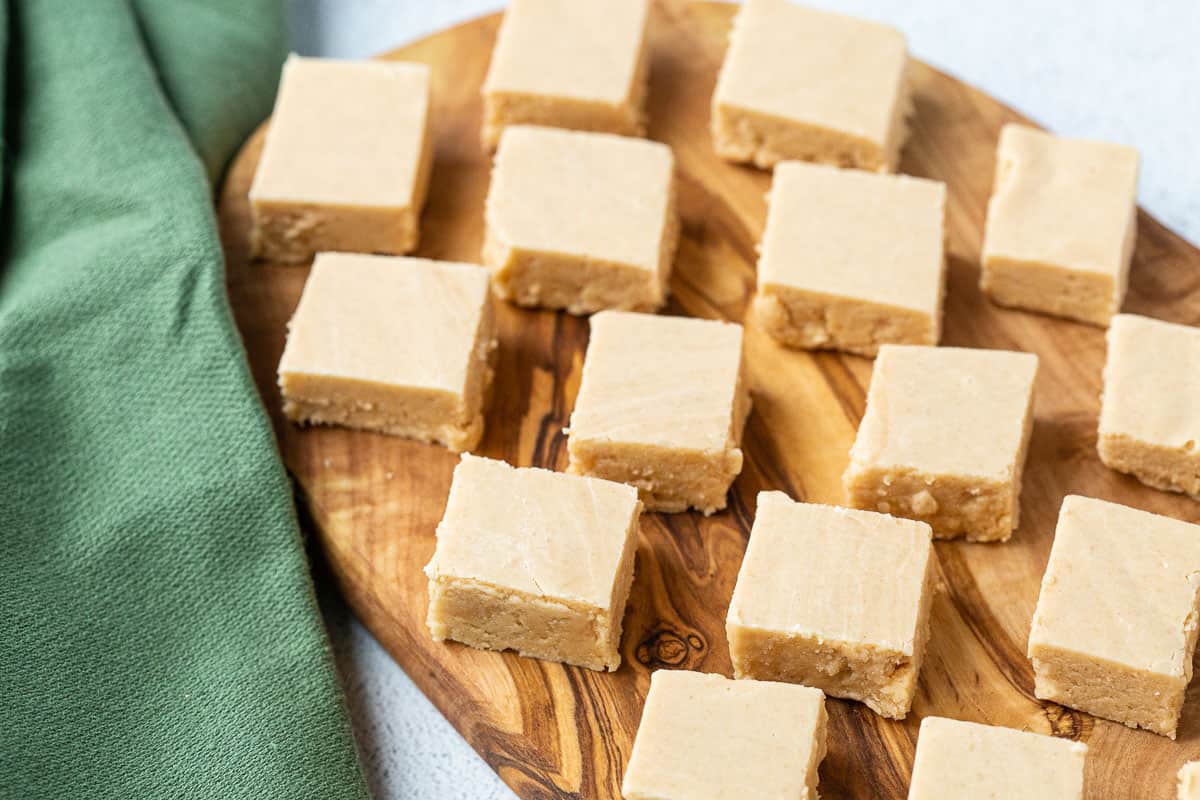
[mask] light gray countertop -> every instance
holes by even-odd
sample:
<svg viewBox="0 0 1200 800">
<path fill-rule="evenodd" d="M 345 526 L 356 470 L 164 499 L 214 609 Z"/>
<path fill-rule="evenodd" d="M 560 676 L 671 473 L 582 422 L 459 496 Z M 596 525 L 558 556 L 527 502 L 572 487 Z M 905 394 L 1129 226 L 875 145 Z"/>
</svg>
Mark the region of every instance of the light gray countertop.
<svg viewBox="0 0 1200 800">
<path fill-rule="evenodd" d="M 1121 142 L 1135 146 L 1143 153 L 1139 201 L 1169 227 L 1200 243 L 1200 74 L 1195 62 L 1195 44 L 1200 33 L 1200 4 L 1195 0 L 1008 0 L 1004 3 L 954 2 L 943 0 L 811 0 L 810 4 L 889 22 L 907 33 L 913 54 L 970 82 L 1060 134 Z M 327 616 L 368 776 L 378 799 L 408 798 L 508 799 L 514 797 L 357 621 L 335 607 Z M 303 54 L 353 58 L 370 56 L 501 6 L 492 0 L 289 0 L 292 48 Z"/>
</svg>

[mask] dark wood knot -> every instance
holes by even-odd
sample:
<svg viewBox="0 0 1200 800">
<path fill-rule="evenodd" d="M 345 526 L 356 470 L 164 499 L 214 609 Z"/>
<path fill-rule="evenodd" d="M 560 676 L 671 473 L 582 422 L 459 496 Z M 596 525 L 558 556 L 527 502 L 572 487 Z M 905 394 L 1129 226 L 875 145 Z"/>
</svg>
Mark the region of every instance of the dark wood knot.
<svg viewBox="0 0 1200 800">
<path fill-rule="evenodd" d="M 1093 722 L 1091 717 L 1054 703 L 1044 703 L 1044 714 L 1050 725 L 1052 735 L 1059 738 L 1063 738 L 1077 741 L 1086 738 L 1091 732 Z"/>
<path fill-rule="evenodd" d="M 638 645 L 635 658 L 642 664 L 651 668 L 691 668 L 697 665 L 707 647 L 705 640 L 697 633 L 681 633 L 668 628 L 656 628 L 647 634 Z"/>
</svg>

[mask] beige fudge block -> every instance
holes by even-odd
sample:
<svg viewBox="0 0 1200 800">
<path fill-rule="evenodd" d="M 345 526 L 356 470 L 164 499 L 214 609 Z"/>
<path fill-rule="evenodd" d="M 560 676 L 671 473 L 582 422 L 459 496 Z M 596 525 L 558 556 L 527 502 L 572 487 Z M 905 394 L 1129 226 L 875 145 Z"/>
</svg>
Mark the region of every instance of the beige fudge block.
<svg viewBox="0 0 1200 800">
<path fill-rule="evenodd" d="M 1084 770 L 1088 746 L 1082 743 L 1023 731 L 937 717 L 926 717 L 921 724 L 908 800 L 942 800 L 946 798 L 989 798 L 993 800 L 1083 800 Z"/>
<path fill-rule="evenodd" d="M 1177 775 L 1177 800 L 1200 800 L 1200 761 L 1192 761 L 1183 765 Z"/>
<path fill-rule="evenodd" d="M 430 604 L 426 621 L 435 641 L 451 639 L 479 648 L 518 651 L 521 655 L 564 662 L 596 670 L 616 670 L 622 662 L 619 647 L 625 606 L 633 578 L 640 503 L 633 488 L 603 480 L 567 475 L 537 468 L 514 468 L 503 462 L 465 454 L 455 471 L 445 514 L 438 526 L 436 552 L 425 570 L 429 580 Z"/>
<path fill-rule="evenodd" d="M 1136 188 L 1139 158 L 1136 149 L 1114 144 L 1062 138 L 1024 126 L 1008 123 L 1000 133 L 994 186 L 988 209 L 982 261 L 981 288 L 998 304 L 1051 314 L 1102 326 L 1119 310 L 1125 294 L 1136 233 Z"/>
<path fill-rule="evenodd" d="M 796 162 L 778 164 L 769 199 L 769 210 L 757 271 L 756 320 L 775 339 L 791 347 L 836 349 L 873 356 L 881 343 L 936 344 L 940 336 L 944 279 L 944 234 L 945 184 L 906 176 L 880 175 Z"/>
<path fill-rule="evenodd" d="M 758 800 L 817 800 L 818 767 L 826 752 L 826 714 L 823 695 L 818 689 L 788 684 L 746 680 L 733 681 L 718 675 L 687 671 L 658 670 L 651 674 L 651 684 L 621 791 L 626 800 L 725 800 L 729 798 L 754 798 Z"/>
<path fill-rule="evenodd" d="M 936 538 L 966 537 L 969 541 L 1006 541 L 1018 524 L 1021 479 L 1032 422 L 1032 397 L 1038 357 L 1027 353 L 979 349 L 886 345 L 880 348 L 868 392 L 867 407 L 851 451 L 844 479 L 848 505 L 929 522 Z"/>
<path fill-rule="evenodd" d="M 1192 661 L 1197 635 L 1197 593 L 1200 588 L 1200 526 L 1091 498 L 1069 496 L 1064 499 L 1029 638 L 1028 652 L 1034 667 L 1036 697 L 1174 738 L 1185 691 L 1192 675 Z"/>
<path fill-rule="evenodd" d="M 822 689 L 827 695 L 862 701 L 878 714 L 902 720 L 911 706 L 929 632 L 929 613 L 937 567 L 928 524 L 877 513 L 791 501 L 783 492 L 760 492 L 756 516 L 727 617 L 726 627 L 735 677 L 798 683 Z"/>
<path fill-rule="evenodd" d="M 1114 317 L 1108 332 L 1108 354 L 1105 368 L 1098 442 L 1099 457 L 1108 467 L 1131 474 L 1151 487 L 1185 493 L 1200 501 L 1200 329 L 1122 313 Z"/>
<path fill-rule="evenodd" d="M 503 18 L 483 87 L 484 117 L 481 137 L 485 147 L 494 150 L 506 125 L 529 124 L 639 136 L 645 134 L 645 103 L 648 67 L 646 32 L 649 13 L 649 0 L 512 0 Z"/>
<path fill-rule="evenodd" d="M 564 309 L 577 315 L 608 308 L 652 311 L 666 301 L 669 277 L 679 235 L 672 175 L 673 157 L 670 148 L 660 143 L 605 134 L 517 126 L 505 130 L 495 161 L 486 207 L 486 232 L 482 259 L 493 271 L 496 294 L 520 305 Z"/>
<path fill-rule="evenodd" d="M 751 403 L 742 368 L 742 326 L 708 320 L 608 311 L 594 315 L 577 399 L 570 422 L 568 445 L 571 471 L 635 485 L 648 509 L 672 512 L 695 508 L 708 514 L 725 507 L 727 491 L 742 467 L 741 435 Z"/>
<path fill-rule="evenodd" d="M 302 262 L 325 250 L 401 254 L 415 250 L 419 236 L 419 217 L 426 198 L 432 159 L 429 101 L 430 72 L 427 65 L 384 61 L 355 62 L 293 57 L 287 60 L 259 164 L 249 194 L 254 225 L 254 246 L 258 256 L 273 261 Z"/>
<path fill-rule="evenodd" d="M 797 5 L 787 0 L 746 0 L 735 18 L 729 44 L 712 99 L 712 136 L 717 153 L 725 159 L 769 168 L 785 158 L 886 172 L 895 171 L 907 132 L 906 119 L 910 106 L 906 77 L 908 48 L 901 32 L 883 25 Z"/>
<path fill-rule="evenodd" d="M 277 371 L 286 416 L 297 422 L 340 425 L 442 444 L 455 451 L 473 449 L 482 435 L 486 402 L 492 379 L 491 357 L 496 345 L 487 270 L 479 266 L 412 258 L 329 253 L 317 257 L 289 327 L 287 343 Z"/>
</svg>

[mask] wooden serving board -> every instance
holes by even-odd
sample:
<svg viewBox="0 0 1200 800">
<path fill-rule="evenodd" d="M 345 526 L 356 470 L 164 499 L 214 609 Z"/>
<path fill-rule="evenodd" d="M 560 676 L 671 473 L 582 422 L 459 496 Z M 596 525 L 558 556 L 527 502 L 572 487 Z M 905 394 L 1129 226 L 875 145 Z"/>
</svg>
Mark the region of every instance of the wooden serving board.
<svg viewBox="0 0 1200 800">
<path fill-rule="evenodd" d="M 761 489 L 782 489 L 798 500 L 841 502 L 840 479 L 863 407 L 872 361 L 846 354 L 787 352 L 748 326 L 747 356 L 755 393 L 744 445 L 746 462 L 727 511 L 707 519 L 695 514 L 645 515 L 623 641 L 624 667 L 610 675 L 431 641 L 424 623 L 427 599 L 424 574 L 457 456 L 435 446 L 340 429 L 299 429 L 282 420 L 274 373 L 308 268 L 248 262 L 248 190 L 264 138 L 260 129 L 235 161 L 219 198 L 231 298 L 259 388 L 274 420 L 286 465 L 295 477 L 325 553 L 352 609 L 434 703 L 521 798 L 616 798 L 653 668 L 684 668 L 730 674 L 723 621 Z M 901 171 L 948 182 L 948 268 L 944 345 L 1030 350 L 1041 358 L 1033 436 L 1024 478 L 1022 525 L 1009 544 L 937 543 L 944 586 L 933 607 L 932 635 L 913 712 L 903 723 L 884 720 L 857 703 L 830 699 L 829 753 L 821 769 L 820 790 L 825 798 L 904 798 L 921 716 L 939 714 L 1088 741 L 1088 798 L 1173 798 L 1176 768 L 1200 755 L 1200 689 L 1189 694 L 1177 743 L 1036 700 L 1025 645 L 1060 501 L 1068 492 L 1091 495 L 1198 522 L 1200 503 L 1156 491 L 1102 467 L 1094 451 L 1105 334 L 1100 329 L 992 306 L 977 290 L 979 249 L 998 130 L 1020 115 L 939 71 L 917 64 L 912 138 L 904 153 Z M 667 312 L 742 321 L 754 286 L 755 247 L 763 228 L 769 173 L 724 164 L 712 154 L 707 110 L 733 7 L 669 0 L 655 7 L 651 29 L 650 136 L 674 146 L 683 230 Z M 479 147 L 480 90 L 499 18 L 492 15 L 441 33 L 384 56 L 433 65 L 436 157 L 419 255 L 478 262 L 490 160 Z M 587 320 L 499 305 L 498 382 L 480 453 L 521 465 L 566 467 L 565 426 L 576 394 L 587 337 Z M 1200 324 L 1200 252 L 1143 213 L 1126 311 Z"/>
</svg>

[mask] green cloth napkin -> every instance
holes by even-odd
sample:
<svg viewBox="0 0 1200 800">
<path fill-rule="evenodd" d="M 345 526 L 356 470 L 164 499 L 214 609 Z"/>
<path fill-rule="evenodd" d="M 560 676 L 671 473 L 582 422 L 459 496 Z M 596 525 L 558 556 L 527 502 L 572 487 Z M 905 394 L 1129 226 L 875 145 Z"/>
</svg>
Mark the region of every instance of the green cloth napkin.
<svg viewBox="0 0 1200 800">
<path fill-rule="evenodd" d="M 287 482 L 228 310 L 209 182 L 252 126 L 268 112 L 282 54 L 279 0 L 10 0 L 0 8 L 5 58 L 0 285 L 0 796 L 7 798 L 365 798 L 367 794 L 314 598 Z"/>
</svg>

